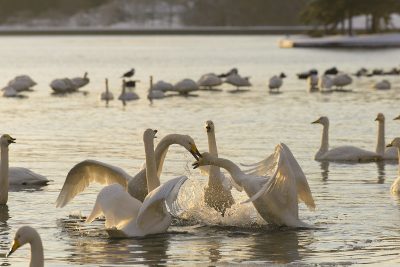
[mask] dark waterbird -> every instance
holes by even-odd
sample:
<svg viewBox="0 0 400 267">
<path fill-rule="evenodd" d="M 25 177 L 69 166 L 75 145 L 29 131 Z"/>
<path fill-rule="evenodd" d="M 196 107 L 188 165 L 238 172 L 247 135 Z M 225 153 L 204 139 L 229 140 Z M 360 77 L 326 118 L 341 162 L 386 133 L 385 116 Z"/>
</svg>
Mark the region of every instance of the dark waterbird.
<svg viewBox="0 0 400 267">
<path fill-rule="evenodd" d="M 133 67 L 131 70 L 123 74 L 124 75 L 120 77 L 122 78 L 130 78 L 135 74 L 135 70 Z"/>
</svg>

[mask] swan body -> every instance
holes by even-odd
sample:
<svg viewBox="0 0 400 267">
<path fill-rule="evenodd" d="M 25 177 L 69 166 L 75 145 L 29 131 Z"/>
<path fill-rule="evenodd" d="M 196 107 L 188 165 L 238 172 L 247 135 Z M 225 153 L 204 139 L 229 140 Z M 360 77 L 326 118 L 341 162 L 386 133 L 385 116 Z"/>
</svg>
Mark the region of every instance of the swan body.
<svg viewBox="0 0 400 267">
<path fill-rule="evenodd" d="M 73 92 L 77 90 L 78 89 L 74 83 L 68 78 L 63 78 L 61 79 L 57 79 L 53 80 L 50 84 L 50 86 L 55 92 L 56 93 L 64 93 Z"/>
<path fill-rule="evenodd" d="M 318 87 L 319 91 L 331 90 L 329 89 L 331 89 L 333 85 L 333 81 L 332 78 L 327 75 L 323 75 L 322 77 L 318 79 Z"/>
<path fill-rule="evenodd" d="M 225 80 L 224 82 L 232 85 L 237 87 L 238 90 L 239 88 L 240 87 L 246 87 L 251 86 L 251 84 L 249 80 L 249 77 L 242 77 L 237 73 L 233 73 L 229 75 L 228 75 Z"/>
<path fill-rule="evenodd" d="M 33 228 L 29 226 L 23 226 L 18 229 L 16 233 L 13 241 L 12 246 L 6 256 L 9 257 L 13 253 L 20 247 L 26 244 L 30 244 L 31 250 L 31 257 L 29 267 L 44 267 L 44 258 L 43 247 L 41 239 L 39 233 Z"/>
<path fill-rule="evenodd" d="M 307 78 L 308 91 L 311 92 L 319 91 L 318 90 L 318 81 L 319 79 L 317 74 L 310 74 Z"/>
<path fill-rule="evenodd" d="M 190 79 L 185 79 L 176 83 L 172 91 L 178 92 L 180 94 L 188 94 L 191 92 L 198 90 L 199 88 L 196 82 Z"/>
<path fill-rule="evenodd" d="M 173 89 L 173 85 L 169 83 L 165 82 L 161 80 L 154 84 L 152 88 L 154 89 L 152 90 L 158 90 L 164 92 L 168 91 L 172 91 Z"/>
<path fill-rule="evenodd" d="M 109 91 L 108 83 L 108 79 L 105 79 L 105 93 L 104 91 L 101 95 L 101 100 L 109 101 L 114 99 L 113 93 Z"/>
<path fill-rule="evenodd" d="M 17 90 L 10 86 L 7 86 L 1 90 L 3 90 L 3 97 L 18 97 L 19 95 Z"/>
<path fill-rule="evenodd" d="M 373 89 L 380 90 L 387 90 L 391 89 L 391 83 L 387 80 L 383 80 L 374 84 L 373 85 Z"/>
<path fill-rule="evenodd" d="M 220 86 L 222 83 L 222 79 L 215 74 L 213 73 L 209 73 L 201 76 L 197 83 L 199 87 L 205 87 L 211 90 L 212 88 L 216 86 Z"/>
<path fill-rule="evenodd" d="M 395 137 L 391 143 L 386 146 L 388 147 L 392 147 L 396 148 L 399 155 L 399 167 L 398 176 L 391 186 L 391 193 L 394 194 L 400 194 L 400 138 L 397 137 L 396 139 Z"/>
<path fill-rule="evenodd" d="M 287 146 L 281 143 L 275 148 L 275 152 L 260 163 L 256 164 L 254 168 L 244 172 L 235 164 L 229 160 L 221 158 L 217 158 L 207 153 L 203 153 L 201 158 L 193 164 L 194 168 L 205 165 L 214 165 L 225 169 L 231 174 L 233 181 L 238 188 L 243 188 L 249 198 L 247 202 L 251 201 L 259 214 L 265 221 L 279 226 L 300 227 L 306 227 L 310 226 L 300 220 L 298 214 L 298 204 L 299 200 L 304 201 L 307 206 L 311 209 L 315 208 L 314 202 L 306 177 L 291 152 Z"/>
<path fill-rule="evenodd" d="M 71 79 L 71 81 L 75 86 L 78 89 L 85 86 L 86 85 L 90 82 L 89 78 L 88 77 L 87 78 L 88 74 L 89 73 L 85 72 L 83 77 L 76 77 Z"/>
<path fill-rule="evenodd" d="M 153 83 L 153 78 L 154 77 L 150 76 L 150 88 L 149 88 L 147 97 L 152 103 L 152 99 L 161 99 L 165 97 L 165 95 L 163 91 L 161 90 L 154 90 Z"/>
<path fill-rule="evenodd" d="M 397 148 L 395 147 L 385 147 L 385 118 L 383 114 L 379 112 L 375 120 L 376 121 L 378 121 L 378 136 L 377 140 L 376 153 L 384 160 L 397 160 L 398 158 Z"/>
<path fill-rule="evenodd" d="M 338 73 L 333 79 L 333 85 L 337 87 L 339 89 L 343 89 L 343 87 L 344 87 L 351 84 L 352 83 L 352 79 L 348 74 L 342 73 Z"/>
<path fill-rule="evenodd" d="M 25 91 L 29 91 L 31 88 L 32 87 L 36 85 L 37 83 L 31 79 L 28 75 L 19 75 L 21 76 L 16 76 L 13 80 L 9 81 L 8 86 L 12 87 L 13 88 L 18 92 Z"/>
<path fill-rule="evenodd" d="M 287 76 L 283 73 L 282 72 L 279 76 L 275 75 L 274 76 L 270 78 L 268 86 L 271 91 L 275 89 L 276 89 L 278 92 L 283 83 L 283 78 L 284 78 Z"/>
<path fill-rule="evenodd" d="M 208 172 L 209 176 L 208 183 L 204 190 L 204 201 L 208 206 L 213 208 L 224 216 L 225 210 L 231 207 L 235 202 L 232 196 L 230 183 L 225 176 L 220 170 L 220 167 L 216 166 L 209 166 Z M 209 151 L 210 154 L 215 157 L 218 157 L 218 152 L 216 143 L 215 132 L 215 127 L 213 121 L 207 121 L 205 127 L 207 132 Z"/>
<path fill-rule="evenodd" d="M 320 161 L 332 161 L 355 162 L 368 162 L 380 160 L 382 158 L 375 152 L 369 151 L 352 146 L 343 146 L 334 148 L 329 150 L 329 119 L 326 117 L 320 117 L 319 119 L 313 122 L 313 124 L 319 123 L 323 125 L 323 132 L 322 137 L 321 146 L 319 150 L 315 156 L 315 160 Z"/>
<path fill-rule="evenodd" d="M 127 189 L 129 194 L 140 201 L 143 201 L 148 193 L 148 190 L 146 182 L 146 168 L 142 169 L 133 177 L 120 168 L 103 162 L 92 160 L 85 160 L 75 165 L 68 173 L 63 186 L 56 201 L 56 207 L 63 207 L 71 201 L 75 196 L 84 191 L 87 186 L 94 182 L 103 185 L 109 185 L 117 183 Z M 160 176 L 166 154 L 170 145 L 177 144 L 182 146 L 190 152 L 194 157 L 198 157 L 199 153 L 193 139 L 189 135 L 170 134 L 161 139 L 155 150 L 155 161 L 158 177 Z"/>
<path fill-rule="evenodd" d="M 122 85 L 122 90 L 120 95 L 119 95 L 118 99 L 124 101 L 130 101 L 139 99 L 139 97 L 135 92 L 131 91 L 127 91 L 126 88 L 126 84 L 124 79 Z"/>
</svg>

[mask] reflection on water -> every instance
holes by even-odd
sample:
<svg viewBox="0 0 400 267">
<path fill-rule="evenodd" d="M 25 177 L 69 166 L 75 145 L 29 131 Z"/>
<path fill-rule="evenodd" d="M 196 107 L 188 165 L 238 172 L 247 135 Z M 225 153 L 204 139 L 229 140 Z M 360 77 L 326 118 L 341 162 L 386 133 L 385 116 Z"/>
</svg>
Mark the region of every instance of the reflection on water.
<svg viewBox="0 0 400 267">
<path fill-rule="evenodd" d="M 329 163 L 328 161 L 324 161 L 320 163 L 321 171 L 322 180 L 324 181 L 328 180 L 329 168 Z"/>
<path fill-rule="evenodd" d="M 385 171 L 385 162 L 383 161 L 381 161 L 376 163 L 378 171 L 378 177 L 377 175 L 378 180 L 378 184 L 383 184 L 385 181 L 386 174 Z"/>
</svg>

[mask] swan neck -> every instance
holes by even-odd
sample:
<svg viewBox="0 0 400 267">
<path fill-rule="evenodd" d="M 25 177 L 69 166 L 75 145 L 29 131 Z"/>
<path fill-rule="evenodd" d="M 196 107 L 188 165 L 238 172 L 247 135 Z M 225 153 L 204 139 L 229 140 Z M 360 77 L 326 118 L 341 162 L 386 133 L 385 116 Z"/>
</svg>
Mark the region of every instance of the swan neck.
<svg viewBox="0 0 400 267">
<path fill-rule="evenodd" d="M 1 155 L 0 176 L 0 205 L 4 205 L 7 204 L 8 199 L 9 179 L 8 171 L 9 167 L 8 150 L 9 149 L 7 145 L 1 145 Z"/>
<path fill-rule="evenodd" d="M 175 134 L 170 134 L 161 139 L 155 150 L 155 165 L 156 163 L 157 176 L 160 177 L 163 166 L 164 160 L 167 152 L 170 145 L 177 143 L 176 140 L 179 137 Z"/>
<path fill-rule="evenodd" d="M 37 234 L 35 235 L 30 243 L 31 247 L 31 256 L 30 267 L 43 267 L 44 265 L 44 258 L 43 247 L 41 239 L 39 235 L 40 234 L 35 233 Z"/>
<path fill-rule="evenodd" d="M 144 140 L 144 144 L 146 157 L 146 175 L 147 183 L 148 193 L 150 192 L 159 186 L 160 186 L 160 182 L 157 173 L 154 151 L 154 142 L 152 137 L 152 140 Z"/>
<path fill-rule="evenodd" d="M 323 124 L 323 131 L 322 135 L 321 146 L 319 152 L 325 153 L 326 152 L 329 150 L 329 124 L 325 124 L 324 126 Z"/>
<path fill-rule="evenodd" d="M 376 153 L 381 156 L 383 156 L 385 151 L 385 130 L 384 123 L 383 121 L 379 121 L 378 128 L 378 135 L 377 140 Z"/>
<path fill-rule="evenodd" d="M 230 173 L 231 176 L 238 185 L 242 185 L 242 177 L 245 175 L 237 165 L 231 161 L 227 159 L 221 158 L 214 158 L 210 163 L 210 165 L 212 165 L 220 167 L 226 170 Z"/>
<path fill-rule="evenodd" d="M 221 184 L 220 178 L 221 174 L 219 166 L 215 166 L 211 165 L 210 167 L 208 185 L 211 186 L 217 185 Z M 218 158 L 218 153 L 216 141 L 215 132 L 214 131 L 210 131 L 208 132 L 207 133 L 208 139 L 209 153 L 213 156 L 217 158 Z"/>
</svg>

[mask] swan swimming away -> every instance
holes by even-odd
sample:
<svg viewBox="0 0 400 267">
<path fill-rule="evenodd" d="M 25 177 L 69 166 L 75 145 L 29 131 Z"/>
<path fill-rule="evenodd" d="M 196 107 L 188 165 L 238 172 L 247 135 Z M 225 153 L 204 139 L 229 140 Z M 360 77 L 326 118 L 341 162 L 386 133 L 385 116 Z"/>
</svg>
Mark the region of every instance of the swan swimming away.
<svg viewBox="0 0 400 267">
<path fill-rule="evenodd" d="M 101 100 L 110 101 L 114 99 L 113 93 L 109 91 L 108 83 L 108 79 L 105 79 L 105 93 L 104 91 L 101 95 Z"/>
<path fill-rule="evenodd" d="M 391 193 L 394 194 L 400 194 L 400 156 L 399 158 L 399 167 L 398 176 L 391 186 Z M 396 148 L 399 155 L 400 155 L 400 138 L 397 137 L 396 139 L 395 137 L 391 143 L 386 146 L 388 147 L 392 147 Z"/>
<path fill-rule="evenodd" d="M 13 88 L 18 92 L 31 90 L 31 86 L 32 87 L 38 84 L 31 78 L 27 75 L 18 75 L 20 76 L 16 76 L 13 80 L 9 81 L 8 86 L 12 87 Z"/>
<path fill-rule="evenodd" d="M 4 205 L 7 204 L 8 198 L 9 185 L 46 185 L 49 181 L 43 176 L 35 173 L 26 168 L 18 167 L 9 167 L 9 144 L 15 143 L 16 139 L 7 134 L 5 134 L 0 137 L 1 154 L 0 171 L 0 205 Z"/>
<path fill-rule="evenodd" d="M 382 113 L 378 113 L 377 117 L 376 117 L 375 121 L 378 121 L 378 136 L 377 140 L 376 153 L 384 160 L 396 160 L 398 159 L 398 155 L 397 150 L 395 147 L 385 147 L 385 117 Z"/>
<path fill-rule="evenodd" d="M 222 84 L 222 79 L 215 74 L 213 73 L 208 73 L 203 75 L 202 75 L 198 81 L 197 82 L 198 86 L 207 88 L 207 90 L 221 90 L 212 87 L 219 86 Z"/>
<path fill-rule="evenodd" d="M 220 213 L 224 216 L 225 211 L 232 206 L 235 202 L 232 196 L 231 191 L 232 186 L 230 182 L 220 170 L 220 167 L 210 165 L 207 170 L 209 177 L 208 181 L 208 185 L 204 189 L 204 200 L 206 204 L 214 209 Z M 213 122 L 209 120 L 205 125 L 206 130 L 208 139 L 209 152 L 213 157 L 218 157 L 218 152 L 216 143 L 215 132 L 215 127 Z"/>
<path fill-rule="evenodd" d="M 139 171 L 135 176 L 131 176 L 122 169 L 96 160 L 86 160 L 77 164 L 69 171 L 56 202 L 56 207 L 63 207 L 69 202 L 78 194 L 84 191 L 85 189 L 90 183 L 95 182 L 104 185 L 109 185 L 117 183 L 128 189 L 129 194 L 140 201 L 143 201 L 148 193 L 146 181 L 146 168 Z M 157 168 L 157 176 L 159 177 L 161 173 L 165 157 L 168 151 L 169 145 L 177 144 L 182 146 L 196 158 L 200 155 L 193 139 L 189 135 L 170 134 L 161 139 L 155 150 L 155 160 Z"/>
<path fill-rule="evenodd" d="M 310 226 L 300 220 L 298 214 L 298 204 L 299 200 L 304 202 L 311 209 L 315 208 L 314 201 L 306 177 L 289 149 L 285 144 L 281 143 L 275 147 L 275 152 L 264 160 L 256 164 L 254 168 L 244 172 L 235 164 L 229 160 L 215 157 L 206 152 L 201 155 L 203 156 L 192 165 L 195 168 L 206 165 L 214 165 L 226 169 L 230 174 L 236 187 L 245 191 L 249 198 L 245 203 L 251 201 L 259 214 L 265 221 L 279 226 L 300 227 L 308 227 Z"/>
<path fill-rule="evenodd" d="M 120 184 L 114 184 L 106 187 L 101 190 L 97 197 L 95 205 L 91 213 L 85 222 L 92 222 L 95 218 L 104 214 L 106 219 L 105 224 L 107 228 L 112 228 L 108 232 L 111 237 L 135 237 L 166 232 L 171 223 L 172 217 L 166 205 L 171 209 L 173 203 L 176 199 L 182 184 L 187 180 L 186 176 L 179 177 L 172 179 L 161 185 L 157 173 L 154 151 L 154 144 L 153 140 L 157 131 L 148 128 L 143 135 L 143 140 L 145 145 L 146 159 L 146 175 L 148 191 L 148 195 L 144 199 L 143 203 L 130 195 L 126 191 Z"/>
<path fill-rule="evenodd" d="M 281 73 L 279 76 L 275 75 L 274 76 L 270 78 L 269 83 L 269 87 L 270 91 L 272 91 L 276 89 L 277 92 L 279 92 L 279 90 L 283 83 L 283 79 L 287 77 L 286 76 L 284 73 Z"/>
<path fill-rule="evenodd" d="M 43 247 L 41 239 L 39 233 L 33 228 L 29 226 L 23 226 L 18 229 L 16 233 L 13 241 L 12 246 L 6 256 L 7 258 L 19 248 L 26 244 L 30 244 L 31 250 L 31 257 L 29 267 L 44 267 L 44 258 Z"/>
<path fill-rule="evenodd" d="M 315 160 L 320 161 L 326 161 L 359 162 L 368 162 L 380 160 L 382 158 L 375 152 L 369 151 L 352 146 L 342 146 L 334 148 L 329 151 L 329 119 L 324 116 L 311 123 L 314 124 L 323 124 L 323 131 L 320 149 L 318 151 L 315 156 Z"/>
</svg>

